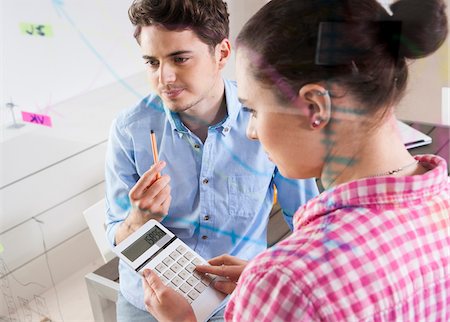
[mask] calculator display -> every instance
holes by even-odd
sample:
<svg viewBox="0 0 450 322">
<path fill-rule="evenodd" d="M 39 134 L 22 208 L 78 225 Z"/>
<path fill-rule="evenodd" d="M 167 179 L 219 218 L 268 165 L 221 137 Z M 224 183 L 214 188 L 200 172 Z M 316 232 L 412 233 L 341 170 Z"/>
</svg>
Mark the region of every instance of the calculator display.
<svg viewBox="0 0 450 322">
<path fill-rule="evenodd" d="M 167 234 L 157 226 L 153 226 L 150 230 L 138 239 L 128 247 L 122 251 L 122 254 L 127 257 L 130 261 L 134 261 L 162 238 Z"/>
</svg>

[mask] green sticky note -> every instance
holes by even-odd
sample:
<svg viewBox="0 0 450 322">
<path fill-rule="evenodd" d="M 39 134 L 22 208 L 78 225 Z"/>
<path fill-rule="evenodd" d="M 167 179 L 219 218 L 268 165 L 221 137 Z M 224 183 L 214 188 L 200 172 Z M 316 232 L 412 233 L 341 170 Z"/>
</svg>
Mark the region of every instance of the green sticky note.
<svg viewBox="0 0 450 322">
<path fill-rule="evenodd" d="M 2 244 L 0 242 L 0 255 L 4 250 L 4 248 Z"/>
<path fill-rule="evenodd" d="M 40 37 L 49 37 L 53 36 L 53 33 L 51 25 L 42 24 L 24 23 L 20 23 L 20 29 L 21 33 L 26 35 Z"/>
</svg>

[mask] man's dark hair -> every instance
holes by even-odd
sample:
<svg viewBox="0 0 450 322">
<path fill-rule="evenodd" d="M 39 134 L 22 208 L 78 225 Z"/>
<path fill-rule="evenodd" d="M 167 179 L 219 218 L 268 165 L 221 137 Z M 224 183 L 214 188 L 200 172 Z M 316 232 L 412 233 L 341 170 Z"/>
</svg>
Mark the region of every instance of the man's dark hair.
<svg viewBox="0 0 450 322">
<path fill-rule="evenodd" d="M 227 8 L 227 4 L 221 0 L 135 0 L 130 7 L 128 12 L 131 23 L 136 27 L 134 35 L 139 44 L 140 40 L 140 34 L 143 26 L 162 26 L 169 30 L 183 30 L 188 29 L 193 31 L 201 41 L 213 48 L 224 39 L 229 37 L 229 14 Z"/>
</svg>

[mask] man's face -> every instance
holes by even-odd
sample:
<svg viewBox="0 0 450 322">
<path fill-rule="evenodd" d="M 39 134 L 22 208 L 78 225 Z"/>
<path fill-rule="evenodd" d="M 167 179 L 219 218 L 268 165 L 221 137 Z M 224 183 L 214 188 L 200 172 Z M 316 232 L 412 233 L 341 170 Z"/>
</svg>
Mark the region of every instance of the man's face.
<svg viewBox="0 0 450 322">
<path fill-rule="evenodd" d="M 171 31 L 159 26 L 147 26 L 142 28 L 140 36 L 140 42 L 142 54 L 147 67 L 148 76 L 152 90 L 160 96 L 166 106 L 174 112 L 184 112 L 191 108 L 207 104 L 214 87 L 221 81 L 220 70 L 220 45 L 216 46 L 215 51 L 211 53 L 211 48 L 197 37 L 192 30 Z"/>
</svg>

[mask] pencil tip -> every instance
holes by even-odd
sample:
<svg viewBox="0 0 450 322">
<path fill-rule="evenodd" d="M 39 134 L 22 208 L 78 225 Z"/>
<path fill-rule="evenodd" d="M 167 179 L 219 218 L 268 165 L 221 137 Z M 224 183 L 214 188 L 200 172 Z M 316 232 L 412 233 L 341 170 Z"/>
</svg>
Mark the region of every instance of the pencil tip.
<svg viewBox="0 0 450 322">
<path fill-rule="evenodd" d="M 153 132 L 155 131 L 151 130 L 151 134 L 155 133 Z"/>
</svg>

